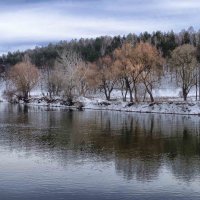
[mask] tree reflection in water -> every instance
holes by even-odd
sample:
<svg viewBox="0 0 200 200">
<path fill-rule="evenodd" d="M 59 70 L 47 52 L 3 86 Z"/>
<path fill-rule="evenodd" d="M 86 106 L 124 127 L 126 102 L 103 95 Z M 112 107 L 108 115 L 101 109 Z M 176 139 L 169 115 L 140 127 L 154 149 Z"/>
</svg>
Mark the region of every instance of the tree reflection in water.
<svg viewBox="0 0 200 200">
<path fill-rule="evenodd" d="M 0 146 L 7 147 L 11 150 L 24 151 L 29 155 L 36 153 L 40 155 L 56 161 L 63 165 L 80 160 L 85 162 L 89 159 L 98 162 L 106 162 L 110 161 L 115 163 L 116 173 L 129 180 L 134 179 L 141 181 L 152 181 L 158 177 L 161 169 L 164 166 L 169 169 L 176 178 L 186 181 L 192 181 L 192 179 L 198 177 L 200 173 L 200 144 L 199 140 L 200 122 L 200 118 L 193 116 L 164 115 L 154 114 L 144 114 L 98 111 L 70 112 L 66 110 L 56 111 L 48 111 L 43 107 L 28 107 L 7 105 L 1 107 L 0 118 L 1 122 L 0 131 L 1 131 Z"/>
</svg>

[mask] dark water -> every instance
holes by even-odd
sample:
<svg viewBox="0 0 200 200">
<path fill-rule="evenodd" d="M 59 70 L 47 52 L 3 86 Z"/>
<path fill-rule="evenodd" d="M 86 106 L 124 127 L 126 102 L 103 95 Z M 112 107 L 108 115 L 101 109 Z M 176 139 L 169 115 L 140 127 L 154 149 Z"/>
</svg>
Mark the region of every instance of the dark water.
<svg viewBox="0 0 200 200">
<path fill-rule="evenodd" d="M 76 199 L 111 199 L 116 200 L 121 199 L 125 200 L 130 199 L 200 199 L 200 117 L 195 117 L 168 115 L 141 114 L 99 111 L 69 112 L 64 110 L 60 111 L 45 111 L 45 108 L 28 108 L 20 106 L 13 106 L 5 104 L 0 104 L 0 199 L 24 199 L 28 200 L 35 199 L 39 200 Z"/>
</svg>

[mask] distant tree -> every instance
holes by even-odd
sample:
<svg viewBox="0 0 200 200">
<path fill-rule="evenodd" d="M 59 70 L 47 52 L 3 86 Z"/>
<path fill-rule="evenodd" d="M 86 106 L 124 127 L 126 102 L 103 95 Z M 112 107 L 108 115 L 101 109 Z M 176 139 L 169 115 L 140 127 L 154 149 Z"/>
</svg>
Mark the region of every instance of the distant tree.
<svg viewBox="0 0 200 200">
<path fill-rule="evenodd" d="M 136 34 L 130 34 L 132 33 L 128 34 L 125 40 L 125 42 L 132 44 L 134 46 L 137 44 L 138 40 L 138 38 Z"/>
<path fill-rule="evenodd" d="M 145 32 L 140 34 L 140 41 L 143 42 L 147 42 L 151 43 L 151 34 L 145 31 Z"/>
<path fill-rule="evenodd" d="M 172 68 L 173 66 L 175 70 L 177 75 L 177 83 L 182 89 L 182 94 L 185 102 L 187 99 L 188 93 L 189 93 L 192 87 L 196 84 L 197 72 L 197 66 L 196 49 L 194 46 L 187 44 L 181 46 L 176 48 L 172 53 L 171 62 Z"/>
<path fill-rule="evenodd" d="M 177 41 L 176 40 L 176 36 L 172 30 L 171 32 L 169 32 L 163 35 L 159 47 L 157 47 L 160 51 L 161 49 L 161 52 L 163 56 L 163 57 L 168 58 L 170 57 L 171 53 L 178 45 Z"/>
<path fill-rule="evenodd" d="M 182 40 L 182 44 L 190 44 L 190 36 L 188 31 L 184 31 L 183 34 Z"/>
<path fill-rule="evenodd" d="M 108 55 L 107 54 L 111 55 L 114 51 L 116 49 L 121 47 L 124 41 L 123 40 L 121 37 L 122 36 L 117 36 L 113 37 L 111 44 L 106 48 L 106 53 L 104 54 Z"/>
<path fill-rule="evenodd" d="M 57 47 L 52 44 L 47 45 L 49 46 L 43 47 L 37 47 L 33 50 L 31 50 L 28 52 L 31 60 L 33 64 L 34 63 L 38 68 L 50 67 L 53 67 L 53 65 L 58 56 L 58 54 Z"/>
<path fill-rule="evenodd" d="M 24 54 L 23 52 L 17 51 L 12 53 L 10 52 L 9 51 L 6 57 L 5 62 L 5 63 L 9 63 L 11 65 L 15 65 L 20 62 L 22 62 Z"/>
</svg>

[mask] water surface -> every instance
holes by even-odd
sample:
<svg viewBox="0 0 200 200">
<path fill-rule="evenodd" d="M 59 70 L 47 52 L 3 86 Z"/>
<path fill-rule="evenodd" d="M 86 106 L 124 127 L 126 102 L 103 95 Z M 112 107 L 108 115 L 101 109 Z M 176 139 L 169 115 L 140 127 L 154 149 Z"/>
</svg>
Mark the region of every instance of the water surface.
<svg viewBox="0 0 200 200">
<path fill-rule="evenodd" d="M 72 199 L 114 199 L 112 200 L 125 199 L 200 199 L 200 117 L 194 116 L 163 115 L 155 114 L 142 114 L 115 112 L 99 111 L 70 112 L 66 110 L 56 110 L 48 111 L 43 107 L 25 107 L 17 105 L 0 104 L 0 199 L 31 199 L 43 200 Z"/>
</svg>

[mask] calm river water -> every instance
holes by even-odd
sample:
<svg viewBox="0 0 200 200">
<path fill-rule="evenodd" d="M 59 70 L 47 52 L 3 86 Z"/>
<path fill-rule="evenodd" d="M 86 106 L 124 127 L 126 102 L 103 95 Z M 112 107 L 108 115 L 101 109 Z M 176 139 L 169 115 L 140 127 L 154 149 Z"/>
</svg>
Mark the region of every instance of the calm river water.
<svg viewBox="0 0 200 200">
<path fill-rule="evenodd" d="M 14 106 L 7 104 L 0 103 L 0 199 L 39 200 L 52 200 L 63 199 L 70 200 L 83 199 L 88 200 L 111 199 L 115 200 L 150 199 L 200 199 L 200 117 L 190 116 L 163 115 L 155 114 L 142 114 L 100 111 L 96 111 L 70 112 L 66 110 L 58 110 L 46 111 L 44 107 L 25 107 L 17 105 Z"/>
</svg>

